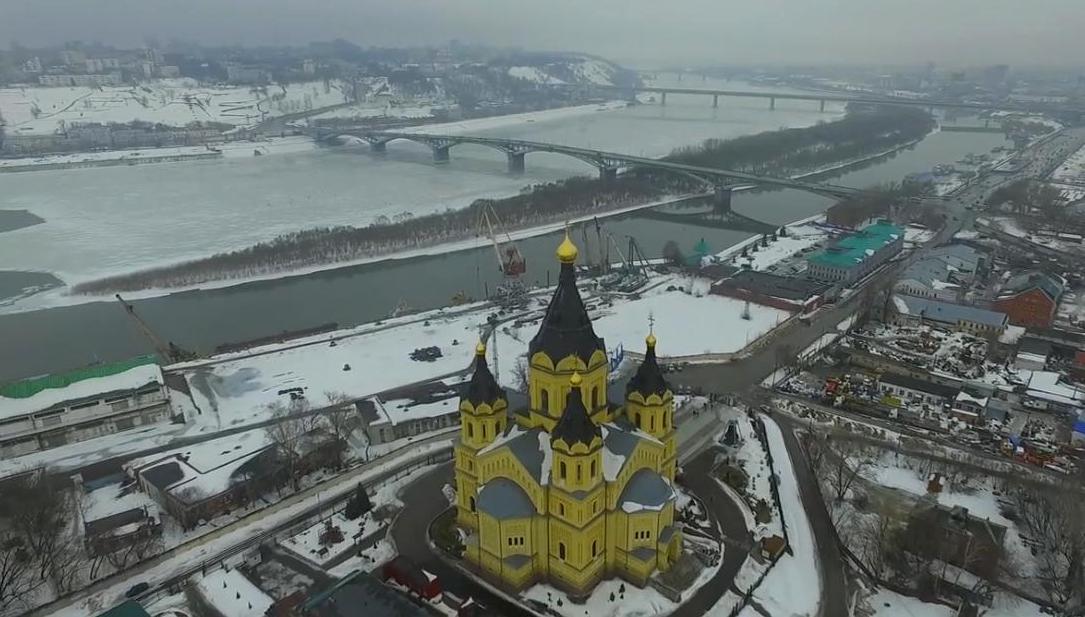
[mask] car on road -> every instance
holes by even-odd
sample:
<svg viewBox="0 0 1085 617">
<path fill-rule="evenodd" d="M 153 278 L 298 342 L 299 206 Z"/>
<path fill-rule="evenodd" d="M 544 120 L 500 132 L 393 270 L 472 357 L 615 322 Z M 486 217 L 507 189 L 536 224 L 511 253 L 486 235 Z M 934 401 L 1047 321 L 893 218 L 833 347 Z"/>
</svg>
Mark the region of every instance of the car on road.
<svg viewBox="0 0 1085 617">
<path fill-rule="evenodd" d="M 144 593 L 150 589 L 150 584 L 144 581 L 135 584 L 127 590 L 124 594 L 126 598 L 134 598 Z"/>
</svg>

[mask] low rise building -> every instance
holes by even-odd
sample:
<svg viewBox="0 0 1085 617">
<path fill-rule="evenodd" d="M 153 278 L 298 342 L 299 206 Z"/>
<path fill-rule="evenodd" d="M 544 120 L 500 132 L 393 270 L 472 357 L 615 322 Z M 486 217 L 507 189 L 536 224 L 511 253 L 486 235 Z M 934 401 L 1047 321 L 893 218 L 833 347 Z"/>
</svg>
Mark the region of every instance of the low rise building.
<svg viewBox="0 0 1085 617">
<path fill-rule="evenodd" d="M 147 541 L 161 534 L 161 521 L 157 505 L 145 494 L 130 485 L 123 488 L 116 484 L 113 484 L 80 493 L 79 511 L 84 531 L 84 543 L 89 554 L 102 555 L 114 552 L 124 547 Z"/>
<path fill-rule="evenodd" d="M 145 356 L 122 362 L 102 364 L 64 373 L 18 381 L 0 387 L 0 458 L 7 458 L 168 420 L 172 415 L 164 377 L 153 356 Z"/>
<path fill-rule="evenodd" d="M 966 507 L 948 506 L 921 501 L 910 514 L 904 537 L 904 548 L 910 552 L 948 563 L 980 576 L 992 579 L 997 576 L 1004 550 L 1004 543 L 1007 527 L 970 514 Z"/>
<path fill-rule="evenodd" d="M 943 407 L 957 396 L 959 390 L 955 388 L 893 373 L 884 373 L 879 379 L 878 387 L 883 396 L 895 398 L 902 402 L 923 404 L 933 407 Z"/>
<path fill-rule="evenodd" d="M 808 257 L 807 275 L 812 279 L 847 285 L 861 279 L 900 253 L 903 248 L 904 232 L 900 227 L 883 220 L 840 238 L 824 249 Z"/>
<path fill-rule="evenodd" d="M 96 74 L 44 74 L 39 76 L 39 83 L 44 86 L 59 87 L 91 87 L 116 86 L 123 85 L 124 81 L 120 72 L 111 72 Z"/>
<path fill-rule="evenodd" d="M 832 288 L 830 284 L 819 281 L 787 277 L 765 272 L 749 270 L 741 270 L 719 281 L 712 286 L 711 293 L 734 298 L 793 312 L 808 312 L 820 306 L 825 300 Z"/>
<path fill-rule="evenodd" d="M 984 255 L 972 247 L 961 244 L 952 244 L 930 250 L 925 257 L 912 264 L 902 273 L 894 287 L 894 291 L 901 294 L 945 301 L 964 301 L 971 286 L 986 268 L 986 260 Z"/>
<path fill-rule="evenodd" d="M 891 320 L 897 324 L 917 325 L 931 323 L 948 329 L 965 332 L 978 336 L 996 337 L 1005 332 L 1009 322 L 1007 314 L 974 306 L 941 301 L 915 296 L 896 294 L 892 297 L 894 312 Z"/>
<path fill-rule="evenodd" d="M 1008 315 L 1010 322 L 1015 325 L 1038 328 L 1050 327 L 1055 317 L 1060 299 L 1065 291 L 1065 282 L 1059 277 L 1038 271 L 1029 271 L 1012 276 L 1001 285 L 997 296 L 992 303 L 993 308 Z"/>
<path fill-rule="evenodd" d="M 435 614 L 432 609 L 424 608 L 419 602 L 383 583 L 371 575 L 360 569 L 341 579 L 331 587 L 313 595 L 300 606 L 299 614 L 308 617 L 431 617 Z"/>
<path fill-rule="evenodd" d="M 125 471 L 159 507 L 169 513 L 185 527 L 190 527 L 236 508 L 245 506 L 265 493 L 278 488 L 290 481 L 291 472 L 297 477 L 334 461 L 335 450 L 329 446 L 331 437 L 318 429 L 291 440 L 289 455 L 263 428 L 249 431 L 131 460 L 124 465 Z"/>
</svg>

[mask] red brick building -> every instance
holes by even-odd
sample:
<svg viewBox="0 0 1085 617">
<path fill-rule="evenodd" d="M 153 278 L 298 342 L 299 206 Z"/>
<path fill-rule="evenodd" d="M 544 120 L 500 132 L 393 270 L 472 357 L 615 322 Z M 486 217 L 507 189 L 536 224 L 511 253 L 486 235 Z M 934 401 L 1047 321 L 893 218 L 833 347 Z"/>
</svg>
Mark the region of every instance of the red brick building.
<svg viewBox="0 0 1085 617">
<path fill-rule="evenodd" d="M 1058 277 L 1037 271 L 1030 271 L 1013 276 L 1004 283 L 992 305 L 992 309 L 1006 314 L 1013 325 L 1040 328 L 1050 327 L 1054 319 L 1059 301 L 1065 288 L 1065 283 Z"/>
</svg>

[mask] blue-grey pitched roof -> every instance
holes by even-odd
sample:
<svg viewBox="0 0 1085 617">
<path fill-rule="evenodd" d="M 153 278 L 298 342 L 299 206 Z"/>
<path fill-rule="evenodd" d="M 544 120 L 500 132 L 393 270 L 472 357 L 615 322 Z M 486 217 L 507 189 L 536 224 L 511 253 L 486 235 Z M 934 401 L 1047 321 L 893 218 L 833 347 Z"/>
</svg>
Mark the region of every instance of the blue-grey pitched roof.
<svg viewBox="0 0 1085 617">
<path fill-rule="evenodd" d="M 917 297 L 902 295 L 894 296 L 894 302 L 899 312 L 938 322 L 953 324 L 963 321 L 982 324 L 994 327 L 1001 327 L 1006 325 L 1008 317 L 1003 313 L 977 307 Z"/>
<path fill-rule="evenodd" d="M 535 508 L 528 495 L 514 482 L 506 478 L 495 478 L 485 484 L 479 492 L 476 505 L 479 510 L 488 514 L 499 520 L 509 519 L 526 518 L 535 514 Z"/>
<path fill-rule="evenodd" d="M 634 473 L 619 498 L 619 503 L 631 502 L 645 506 L 657 508 L 663 506 L 668 500 L 672 499 L 674 494 L 672 489 L 662 478 L 658 473 L 648 469 L 642 469 Z"/>
<path fill-rule="evenodd" d="M 543 472 L 542 468 L 545 456 L 541 448 L 539 437 L 542 429 L 532 429 L 510 440 L 506 444 L 510 451 L 537 482 L 541 482 Z"/>
<path fill-rule="evenodd" d="M 955 271 L 973 272 L 977 269 L 980 258 L 980 253 L 974 249 L 965 245 L 953 244 L 931 250 L 928 254 L 908 267 L 900 276 L 901 280 L 913 281 L 927 288 L 933 287 L 935 281 L 953 282 L 960 277 L 955 275 Z"/>
<path fill-rule="evenodd" d="M 1029 290 L 1033 288 L 1038 288 L 1055 302 L 1059 300 L 1064 290 L 1065 284 L 1061 279 L 1041 271 L 1026 271 L 1010 277 L 1003 285 L 1000 291 L 1000 296 L 1015 295 Z"/>
<path fill-rule="evenodd" d="M 625 457 L 630 456 L 641 438 L 632 432 L 633 428 L 628 422 L 623 421 L 607 425 L 607 429 L 606 436 L 604 440 L 604 447 L 612 453 Z"/>
</svg>

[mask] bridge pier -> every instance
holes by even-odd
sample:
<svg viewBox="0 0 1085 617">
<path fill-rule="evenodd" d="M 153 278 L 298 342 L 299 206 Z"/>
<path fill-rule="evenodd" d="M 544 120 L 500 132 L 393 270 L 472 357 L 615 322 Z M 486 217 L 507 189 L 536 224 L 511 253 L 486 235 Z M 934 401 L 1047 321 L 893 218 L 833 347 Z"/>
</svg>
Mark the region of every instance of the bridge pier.
<svg viewBox="0 0 1085 617">
<path fill-rule="evenodd" d="M 371 152 L 376 153 L 386 153 L 386 148 L 387 142 L 379 141 L 375 141 L 369 143 Z"/>
<path fill-rule="evenodd" d="M 713 108 L 718 108 L 719 104 L 719 95 L 713 95 Z"/>
<path fill-rule="evenodd" d="M 820 107 L 819 111 L 823 113 L 824 113 L 826 104 L 826 102 L 824 99 L 820 100 Z"/>
<path fill-rule="evenodd" d="M 661 105 L 664 106 L 666 105 L 667 91 L 666 93 L 665 91 L 661 93 Z"/>
<path fill-rule="evenodd" d="M 432 146 L 433 158 L 434 162 L 440 164 L 448 163 L 450 159 L 449 153 L 450 149 L 450 146 Z"/>
<path fill-rule="evenodd" d="M 732 187 L 727 185 L 716 185 L 714 189 L 713 211 L 718 214 L 731 212 Z"/>
<path fill-rule="evenodd" d="M 513 174 L 522 174 L 525 170 L 525 153 L 507 152 L 508 169 L 508 173 Z"/>
<path fill-rule="evenodd" d="M 774 97 L 770 97 L 770 104 L 769 109 L 771 110 L 775 110 L 776 106 L 776 98 Z"/>
<path fill-rule="evenodd" d="M 617 167 L 600 166 L 599 169 L 599 179 L 605 184 L 613 183 L 617 177 Z"/>
</svg>

